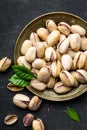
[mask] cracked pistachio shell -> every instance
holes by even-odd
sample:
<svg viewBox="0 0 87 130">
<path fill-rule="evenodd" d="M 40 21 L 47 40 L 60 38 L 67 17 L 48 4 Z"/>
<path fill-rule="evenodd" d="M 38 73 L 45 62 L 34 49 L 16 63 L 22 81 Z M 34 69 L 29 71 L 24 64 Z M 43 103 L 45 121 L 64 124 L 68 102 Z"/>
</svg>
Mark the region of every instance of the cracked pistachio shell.
<svg viewBox="0 0 87 130">
<path fill-rule="evenodd" d="M 82 69 L 78 69 L 80 70 L 76 70 L 75 75 L 75 76 L 78 81 L 78 82 L 83 83 L 87 83 L 87 71 Z"/>
<path fill-rule="evenodd" d="M 57 58 L 56 52 L 52 47 L 48 47 L 47 49 L 46 47 L 45 53 L 45 57 L 46 61 L 55 61 Z"/>
<path fill-rule="evenodd" d="M 32 66 L 33 68 L 37 69 L 41 69 L 41 68 L 46 66 L 46 64 L 45 60 L 38 58 L 37 58 L 33 61 Z"/>
<path fill-rule="evenodd" d="M 65 70 L 70 70 L 72 65 L 72 59 L 70 55 L 66 54 L 64 54 L 61 59 L 61 61 L 62 65 Z"/>
<path fill-rule="evenodd" d="M 77 51 L 79 51 L 81 44 L 81 39 L 79 34 L 75 33 L 76 34 L 70 34 L 68 38 L 70 43 L 70 48 L 71 46 L 72 50 Z"/>
<path fill-rule="evenodd" d="M 22 55 L 25 55 L 27 51 L 32 45 L 32 41 L 28 40 L 25 40 L 22 45 L 21 50 Z"/>
<path fill-rule="evenodd" d="M 64 22 L 60 22 L 58 25 L 58 30 L 62 33 L 67 36 L 70 34 L 70 25 Z"/>
<path fill-rule="evenodd" d="M 60 72 L 60 78 L 63 83 L 67 86 L 69 87 L 74 86 L 74 78 L 71 73 L 65 70 L 64 70 Z"/>
<path fill-rule="evenodd" d="M 21 91 L 25 88 L 24 87 L 20 87 L 15 85 L 11 83 L 10 82 L 7 86 L 7 87 L 9 90 L 14 92 Z"/>
<path fill-rule="evenodd" d="M 43 121 L 39 118 L 36 119 L 38 120 L 33 120 L 32 126 L 33 130 L 45 130 L 45 127 Z"/>
<path fill-rule="evenodd" d="M 85 51 L 86 49 L 87 51 L 87 38 L 86 37 L 82 37 L 81 40 L 81 50 Z"/>
<path fill-rule="evenodd" d="M 60 38 L 60 32 L 57 30 L 53 30 L 48 36 L 46 41 L 48 48 L 50 46 L 54 46 L 58 41 Z"/>
<path fill-rule="evenodd" d="M 18 65 L 22 65 L 28 68 L 29 69 L 31 69 L 31 65 L 26 61 L 25 56 L 19 56 L 17 60 Z"/>
<path fill-rule="evenodd" d="M 39 58 L 43 58 L 45 54 L 45 46 L 43 42 L 38 42 L 36 46 L 37 56 Z"/>
<path fill-rule="evenodd" d="M 3 72 L 5 71 L 10 67 L 11 63 L 11 59 L 7 58 L 9 57 L 5 57 L 1 59 L 0 62 L 0 71 Z"/>
<path fill-rule="evenodd" d="M 7 125 L 11 125 L 17 122 L 18 118 L 19 117 L 15 114 L 10 114 L 6 116 L 4 120 L 4 123 Z"/>
<path fill-rule="evenodd" d="M 84 67 L 86 62 L 86 54 L 83 52 L 78 52 L 75 54 L 74 61 L 74 66 L 78 68 L 79 68 L 79 69 Z"/>
<path fill-rule="evenodd" d="M 41 82 L 37 79 L 35 79 L 31 81 L 31 86 L 35 89 L 39 91 L 41 91 L 45 90 L 47 85 L 45 83 Z"/>
<path fill-rule="evenodd" d="M 41 68 L 39 72 L 37 77 L 39 80 L 40 81 L 45 83 L 49 81 L 50 77 L 50 69 L 48 67 L 44 67 L 42 68 Z"/>
<path fill-rule="evenodd" d="M 30 110 L 34 111 L 39 109 L 41 105 L 42 101 L 42 99 L 37 96 L 33 96 L 31 100 L 30 101 L 29 106 L 28 104 L 29 110 Z"/>
<path fill-rule="evenodd" d="M 61 67 L 61 62 L 59 61 L 54 61 L 56 62 L 52 62 L 51 66 L 51 70 L 52 76 L 56 78 L 57 77 L 59 76 L 62 66 Z"/>
<path fill-rule="evenodd" d="M 70 28 L 72 33 L 77 33 L 82 36 L 85 36 L 86 32 L 86 31 L 82 26 L 78 25 L 72 25 Z"/>
<path fill-rule="evenodd" d="M 57 49 L 59 53 L 64 54 L 68 51 L 69 45 L 69 39 L 67 37 L 65 40 L 57 45 Z"/>
<path fill-rule="evenodd" d="M 54 21 L 49 19 L 50 20 L 46 20 L 46 26 L 49 32 L 52 32 L 53 30 L 57 30 L 57 26 L 55 22 Z"/>
<path fill-rule="evenodd" d="M 30 34 L 30 41 L 32 41 L 32 45 L 35 46 L 36 46 L 36 43 L 40 41 L 39 37 L 38 37 L 37 33 L 33 32 Z"/>
<path fill-rule="evenodd" d="M 55 79 L 56 78 L 50 77 L 49 81 L 47 83 L 47 88 L 50 88 L 48 89 L 54 88 L 55 82 L 56 82 Z"/>
<path fill-rule="evenodd" d="M 48 30 L 46 28 L 40 27 L 42 28 L 37 29 L 37 34 L 43 41 L 47 41 L 46 40 L 49 34 Z"/>
<path fill-rule="evenodd" d="M 63 82 L 57 82 L 54 87 L 54 91 L 59 94 L 64 94 L 69 92 L 72 88 L 73 87 L 69 87 L 65 86 Z"/>
<path fill-rule="evenodd" d="M 30 101 L 30 98 L 27 96 L 23 94 L 17 94 L 13 97 L 13 101 L 14 105 L 15 105 L 23 109 L 29 108 L 28 107 L 28 105 Z"/>
<path fill-rule="evenodd" d="M 78 87 L 79 83 L 76 78 L 75 73 L 75 71 L 72 71 L 71 73 L 74 78 L 74 87 Z"/>
<path fill-rule="evenodd" d="M 34 60 L 36 57 L 36 49 L 33 45 L 33 47 L 30 47 L 27 51 L 25 55 L 26 62 L 27 60 L 30 64 L 33 60 L 34 62 Z"/>
</svg>

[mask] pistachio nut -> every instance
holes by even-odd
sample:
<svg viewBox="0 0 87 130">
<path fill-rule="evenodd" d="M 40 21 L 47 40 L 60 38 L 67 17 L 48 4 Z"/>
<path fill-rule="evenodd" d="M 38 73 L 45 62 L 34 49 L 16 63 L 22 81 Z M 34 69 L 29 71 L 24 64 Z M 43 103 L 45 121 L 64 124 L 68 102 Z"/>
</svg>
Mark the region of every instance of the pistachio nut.
<svg viewBox="0 0 87 130">
<path fill-rule="evenodd" d="M 66 85 L 64 86 L 72 87 L 70 86 L 74 86 L 74 81 L 75 83 L 74 78 L 71 73 L 65 70 L 62 70 L 60 73 L 60 77 L 61 81 Z"/>
<path fill-rule="evenodd" d="M 86 31 L 82 26 L 78 25 L 72 25 L 70 28 L 72 33 L 77 33 L 82 36 L 85 36 L 86 32 Z"/>
<path fill-rule="evenodd" d="M 43 121 L 39 118 L 35 119 L 37 120 L 34 119 L 32 125 L 33 130 L 45 130 L 45 127 Z"/>
<path fill-rule="evenodd" d="M 78 82 L 83 83 L 87 83 L 87 71 L 82 69 L 78 69 L 80 70 L 76 70 L 75 75 L 75 76 L 78 81 Z"/>
<path fill-rule="evenodd" d="M 49 67 L 42 67 L 39 72 L 37 77 L 39 80 L 40 81 L 46 83 L 49 81 L 50 77 L 50 71 Z"/>
<path fill-rule="evenodd" d="M 67 52 L 67 54 L 69 54 L 72 58 L 73 59 L 76 53 L 77 52 L 73 51 L 70 47 Z"/>
<path fill-rule="evenodd" d="M 74 34 L 70 34 L 68 38 L 70 43 L 70 48 L 71 46 L 72 50 L 77 51 L 79 51 L 81 44 L 81 39 L 79 34 L 75 33 Z"/>
<path fill-rule="evenodd" d="M 79 69 L 84 67 L 86 62 L 86 54 L 83 52 L 78 52 L 75 54 L 74 61 L 74 66 L 78 68 L 79 68 Z"/>
<path fill-rule="evenodd" d="M 54 87 L 54 91 L 59 94 L 64 94 L 69 92 L 72 88 L 73 87 L 69 87 L 65 86 L 66 85 L 62 82 L 57 82 Z"/>
<path fill-rule="evenodd" d="M 86 37 L 82 37 L 81 40 L 81 50 L 83 51 L 87 50 L 87 38 Z"/>
<path fill-rule="evenodd" d="M 37 69 L 41 69 L 41 68 L 46 66 L 46 63 L 43 59 L 37 58 L 33 61 L 32 66 L 33 68 Z"/>
<path fill-rule="evenodd" d="M 45 53 L 45 57 L 46 61 L 55 61 L 57 58 L 56 52 L 52 47 L 48 47 L 47 49 L 46 47 Z"/>
<path fill-rule="evenodd" d="M 22 65 L 28 68 L 29 69 L 31 69 L 31 65 L 26 61 L 25 56 L 19 56 L 17 60 L 18 65 Z"/>
<path fill-rule="evenodd" d="M 56 30 L 53 30 L 48 36 L 46 41 L 48 48 L 50 46 L 54 46 L 58 41 L 60 38 L 60 32 Z"/>
<path fill-rule="evenodd" d="M 5 57 L 1 59 L 0 62 L 0 71 L 3 72 L 7 70 L 10 66 L 11 64 L 11 60 L 7 57 Z"/>
<path fill-rule="evenodd" d="M 53 20 L 49 19 L 47 20 L 46 21 L 46 27 L 50 33 L 51 32 L 54 30 L 57 30 L 57 26 L 55 22 Z"/>
<path fill-rule="evenodd" d="M 23 119 L 23 123 L 25 127 L 27 127 L 31 126 L 34 119 L 34 116 L 30 113 L 29 113 L 25 115 Z"/>
<path fill-rule="evenodd" d="M 65 70 L 70 70 L 72 65 L 72 59 L 70 55 L 66 54 L 64 54 L 61 59 L 61 61 L 62 65 Z"/>
<path fill-rule="evenodd" d="M 10 114 L 6 116 L 4 120 L 4 123 L 7 125 L 11 125 L 17 122 L 18 118 L 19 117 L 15 114 Z"/>
<path fill-rule="evenodd" d="M 34 60 L 36 57 L 36 49 L 33 45 L 33 47 L 30 47 L 27 51 L 25 55 L 25 59 L 30 63 L 33 61 L 34 61 Z"/>
<path fill-rule="evenodd" d="M 8 83 L 7 87 L 9 90 L 14 92 L 21 91 L 25 88 L 24 87 L 20 87 L 15 85 L 11 83 Z"/>
<path fill-rule="evenodd" d="M 43 42 L 38 42 L 36 46 L 37 56 L 39 58 L 43 58 L 45 54 L 45 44 L 44 46 Z"/>
<path fill-rule="evenodd" d="M 52 76 L 56 78 L 57 77 L 59 76 L 62 66 L 61 67 L 61 63 L 58 59 L 58 61 L 52 62 L 51 67 Z"/>
<path fill-rule="evenodd" d="M 24 109 L 28 108 L 28 105 L 30 101 L 30 98 L 27 96 L 23 94 L 17 94 L 13 97 L 13 101 L 14 105 L 18 106 L 19 107 Z"/>
<path fill-rule="evenodd" d="M 69 46 L 69 39 L 67 37 L 65 40 L 57 45 L 57 49 L 61 54 L 65 54 L 68 50 Z"/>
<path fill-rule="evenodd" d="M 37 42 L 41 41 L 40 40 L 37 34 L 38 33 L 32 32 L 30 35 L 30 41 L 32 41 L 32 45 L 35 47 Z"/>
<path fill-rule="evenodd" d="M 40 27 L 42 28 L 37 29 L 37 34 L 43 41 L 47 41 L 46 40 L 49 34 L 48 30 L 46 28 Z"/>
<path fill-rule="evenodd" d="M 34 111 L 39 109 L 41 105 L 42 101 L 42 99 L 37 96 L 33 96 L 31 100 L 30 101 L 29 106 L 28 104 L 29 110 L 30 110 Z"/>
<path fill-rule="evenodd" d="M 72 71 L 71 73 L 74 78 L 74 87 L 78 87 L 79 86 L 79 82 L 77 80 L 75 75 L 75 71 Z"/>
<path fill-rule="evenodd" d="M 49 81 L 47 83 L 47 88 L 50 88 L 48 89 L 53 88 L 54 88 L 55 82 L 56 82 L 55 78 L 51 77 L 50 77 Z"/>
<path fill-rule="evenodd" d="M 22 55 L 25 55 L 27 51 L 32 45 L 32 41 L 28 40 L 25 40 L 22 45 L 21 47 L 21 51 Z"/>
<path fill-rule="evenodd" d="M 31 81 L 31 86 L 35 89 L 39 91 L 41 91 L 45 90 L 47 85 L 45 83 L 41 82 L 37 79 L 35 79 Z"/>
<path fill-rule="evenodd" d="M 58 25 L 58 30 L 62 33 L 67 36 L 70 34 L 70 25 L 64 22 L 60 22 Z"/>
</svg>

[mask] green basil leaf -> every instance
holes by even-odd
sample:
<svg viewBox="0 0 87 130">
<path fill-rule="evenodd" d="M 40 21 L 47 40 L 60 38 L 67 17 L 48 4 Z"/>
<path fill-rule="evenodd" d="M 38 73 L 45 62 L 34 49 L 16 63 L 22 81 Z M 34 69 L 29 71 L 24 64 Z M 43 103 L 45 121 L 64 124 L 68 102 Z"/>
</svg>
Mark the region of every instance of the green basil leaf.
<svg viewBox="0 0 87 130">
<path fill-rule="evenodd" d="M 80 120 L 80 116 L 78 114 L 73 108 L 67 107 L 66 110 L 67 113 L 70 118 L 75 121 L 79 122 Z"/>
<path fill-rule="evenodd" d="M 12 66 L 12 68 L 16 75 L 20 78 L 26 80 L 31 80 L 35 78 L 35 77 L 32 72 L 28 69 L 27 68 L 27 67 L 19 65 L 16 65 Z"/>
<path fill-rule="evenodd" d="M 25 87 L 29 85 L 31 83 L 28 81 L 24 81 L 26 80 L 21 79 L 15 74 L 8 80 L 15 85 L 22 87 Z"/>
</svg>

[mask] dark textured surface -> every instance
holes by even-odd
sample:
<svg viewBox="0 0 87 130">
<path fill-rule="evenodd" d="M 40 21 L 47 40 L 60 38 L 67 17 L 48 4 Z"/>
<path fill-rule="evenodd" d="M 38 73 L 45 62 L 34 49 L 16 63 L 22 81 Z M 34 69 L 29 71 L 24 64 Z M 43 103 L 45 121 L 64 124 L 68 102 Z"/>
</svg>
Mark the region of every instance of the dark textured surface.
<svg viewBox="0 0 87 130">
<path fill-rule="evenodd" d="M 42 106 L 41 107 L 38 111 L 34 112 L 27 110 L 22 110 L 13 105 L 12 101 L 12 97 L 16 94 L 7 90 L 6 86 L 8 82 L 8 78 L 12 75 L 12 71 L 11 68 L 6 72 L 4 73 L 0 73 L 0 130 L 13 130 L 17 129 L 21 130 L 25 130 L 27 128 L 24 128 L 22 121 L 23 116 L 28 112 L 34 114 L 35 118 L 40 117 L 44 122 L 46 126 L 46 130 L 86 130 L 87 128 L 87 93 L 84 94 L 76 99 L 65 102 L 54 102 L 43 100 Z M 59 0 L 52 0 L 54 1 L 48 0 L 0 0 L 0 58 L 7 56 L 13 60 L 13 57 L 15 42 L 19 33 L 28 22 L 34 18 L 42 14 L 55 11 L 70 12 L 79 16 L 87 20 L 87 4 L 86 0 Z M 77 110 L 81 118 L 81 122 L 78 123 L 73 121 L 69 119 L 65 111 L 66 106 L 70 106 Z M 10 113 L 15 113 L 19 116 L 19 120 L 15 125 L 11 126 L 6 126 L 4 123 L 4 117 L 8 114 L 12 114 Z M 21 92 L 31 97 L 34 95 L 29 92 L 30 91 L 25 90 Z M 33 129 L 30 126 L 29 130 Z"/>
</svg>

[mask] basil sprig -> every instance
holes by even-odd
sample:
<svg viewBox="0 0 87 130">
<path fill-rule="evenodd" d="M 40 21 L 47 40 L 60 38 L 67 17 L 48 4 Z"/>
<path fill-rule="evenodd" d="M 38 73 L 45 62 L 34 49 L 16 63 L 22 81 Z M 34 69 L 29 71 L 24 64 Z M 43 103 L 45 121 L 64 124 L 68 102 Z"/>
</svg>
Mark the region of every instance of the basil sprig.
<svg viewBox="0 0 87 130">
<path fill-rule="evenodd" d="M 72 108 L 71 107 L 67 107 L 66 110 L 67 113 L 70 118 L 75 121 L 80 122 L 80 117 L 76 111 Z"/>
<path fill-rule="evenodd" d="M 8 80 L 15 85 L 22 87 L 24 87 L 30 85 L 30 81 L 36 77 L 34 75 L 27 67 L 19 65 L 16 65 L 12 66 L 12 68 L 15 74 Z"/>
</svg>

